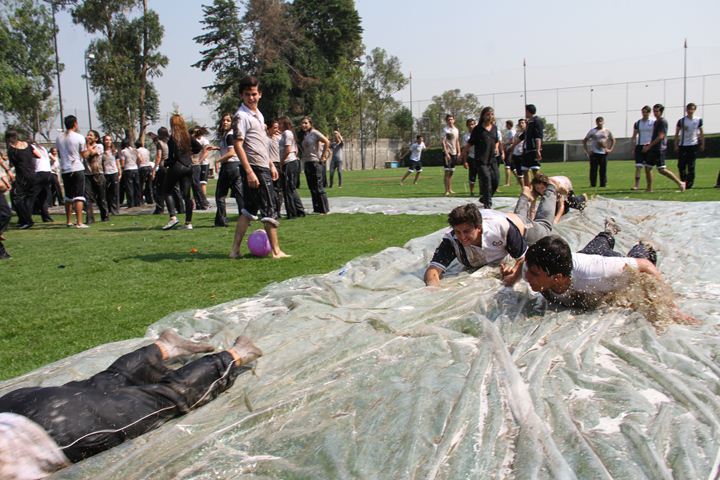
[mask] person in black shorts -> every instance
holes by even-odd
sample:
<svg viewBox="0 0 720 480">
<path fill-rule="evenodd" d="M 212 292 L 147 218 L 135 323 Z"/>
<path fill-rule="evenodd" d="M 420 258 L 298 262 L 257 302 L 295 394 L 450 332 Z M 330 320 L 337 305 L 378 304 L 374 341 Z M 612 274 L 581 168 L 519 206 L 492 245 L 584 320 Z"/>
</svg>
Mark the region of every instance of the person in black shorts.
<svg viewBox="0 0 720 480">
<path fill-rule="evenodd" d="M 459 131 L 455 126 L 455 117 L 451 114 L 446 114 L 446 125 L 443 129 L 442 134 L 442 144 L 444 155 L 444 179 L 445 195 L 448 196 L 455 193 L 452 189 L 452 178 L 460 151 Z"/>
<path fill-rule="evenodd" d="M 535 175 L 540 172 L 542 157 L 542 145 L 544 130 L 544 126 L 541 119 L 536 116 L 536 107 L 532 104 L 526 105 L 525 115 L 527 120 L 526 129 L 522 137 L 523 142 L 523 153 L 522 164 L 523 182 L 525 186 L 530 186 L 530 170 Z"/>
<path fill-rule="evenodd" d="M 671 171 L 666 168 L 665 162 L 665 158 L 667 147 L 667 139 L 668 125 L 667 121 L 663 118 L 664 106 L 656 103 L 653 107 L 653 114 L 655 117 L 651 142 L 643 147 L 642 152 L 647 154 L 645 168 L 647 183 L 647 191 L 653 192 L 653 184 L 652 171 L 653 167 L 657 167 L 659 173 L 674 181 L 679 187 L 681 192 L 685 191 L 685 182 L 683 182 Z"/>
</svg>

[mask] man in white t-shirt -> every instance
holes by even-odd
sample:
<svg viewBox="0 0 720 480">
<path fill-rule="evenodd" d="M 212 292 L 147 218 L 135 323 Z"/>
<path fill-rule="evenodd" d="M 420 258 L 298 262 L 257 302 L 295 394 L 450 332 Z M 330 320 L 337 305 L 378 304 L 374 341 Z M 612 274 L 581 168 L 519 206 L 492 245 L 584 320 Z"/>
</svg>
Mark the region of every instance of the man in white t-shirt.
<svg viewBox="0 0 720 480">
<path fill-rule="evenodd" d="M 604 125 L 604 118 L 600 116 L 596 118 L 596 126 L 588 132 L 583 141 L 583 147 L 590 161 L 590 185 L 595 188 L 599 169 L 600 187 L 606 187 L 607 181 L 607 155 L 612 152 L 615 144 L 615 140 L 612 134 Z M 588 142 L 591 144 L 588 149 Z"/>
<path fill-rule="evenodd" d="M 675 152 L 678 153 L 678 165 L 680 180 L 686 182 L 686 190 L 693 187 L 695 176 L 695 166 L 698 149 L 703 153 L 705 146 L 705 141 L 703 129 L 703 119 L 694 117 L 697 106 L 693 103 L 689 103 L 686 108 L 687 115 L 678 121 L 676 126 L 675 141 Z"/>
<path fill-rule="evenodd" d="M 421 159 L 422 151 L 427 148 L 424 143 L 422 135 L 418 135 L 415 142 L 410 145 L 410 150 L 408 170 L 402 178 L 400 184 L 403 185 L 405 180 L 411 173 L 415 172 L 415 178 L 413 184 L 417 184 L 419 176 L 422 171 Z"/>
<path fill-rule="evenodd" d="M 651 143 L 655 120 L 650 117 L 651 107 L 646 105 L 641 108 L 641 119 L 635 122 L 633 129 L 632 142 L 634 146 L 635 172 L 635 177 L 633 190 L 638 190 L 640 182 L 641 175 L 644 165 L 648 163 L 647 152 L 643 152 L 643 147 Z"/>
<path fill-rule="evenodd" d="M 64 118 L 66 131 L 57 138 L 56 145 L 60 159 L 60 164 L 65 194 L 65 204 L 67 227 L 73 226 L 72 214 L 74 209 L 77 222 L 75 226 L 79 228 L 89 228 L 82 220 L 82 214 L 85 201 L 85 170 L 84 159 L 90 154 L 87 150 L 85 137 L 78 133 L 78 123 L 75 116 L 71 115 Z"/>
<path fill-rule="evenodd" d="M 455 117 L 451 114 L 446 114 L 446 125 L 443 129 L 442 134 L 442 144 L 444 155 L 444 179 L 445 195 L 448 196 L 455 193 L 452 189 L 451 183 L 453 174 L 458 160 L 458 156 L 461 150 L 459 136 L 459 131 L 455 126 Z"/>
<path fill-rule="evenodd" d="M 614 235 L 620 231 L 613 218 L 608 218 L 606 222 L 606 229 L 594 238 L 579 253 L 572 253 L 567 242 L 559 236 L 553 235 L 545 237 L 529 247 L 525 256 L 524 277 L 534 291 L 540 292 L 550 302 L 573 308 L 592 309 L 596 307 L 612 294 L 619 294 L 631 287 L 633 283 L 634 275 L 647 274 L 658 283 L 663 285 L 664 281 L 656 267 L 657 255 L 652 245 L 646 242 L 640 242 L 631 248 L 626 257 L 614 250 Z M 662 298 L 648 298 L 632 306 L 642 311 L 657 313 L 656 304 L 660 305 L 667 304 L 672 299 Z M 698 324 L 697 320 L 683 313 L 673 304 L 672 312 L 673 320 L 679 323 Z"/>
</svg>

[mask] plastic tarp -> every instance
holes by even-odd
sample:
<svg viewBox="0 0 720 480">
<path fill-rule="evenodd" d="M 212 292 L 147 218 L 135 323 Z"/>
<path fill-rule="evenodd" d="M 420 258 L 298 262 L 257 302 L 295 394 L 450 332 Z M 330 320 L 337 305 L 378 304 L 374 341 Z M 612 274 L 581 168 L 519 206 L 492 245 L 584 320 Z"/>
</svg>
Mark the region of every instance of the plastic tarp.
<svg viewBox="0 0 720 480">
<path fill-rule="evenodd" d="M 205 309 L 171 314 L 149 327 L 148 338 L 104 345 L 0 385 L 0 393 L 28 385 L 53 385 L 90 375 L 123 353 L 147 342 L 163 328 L 176 327 L 182 335 L 208 338 L 221 348 L 241 333 L 250 336 L 265 352 L 253 371 L 240 375 L 232 388 L 214 401 L 143 436 L 59 472 L 55 478 L 139 479 L 143 478 L 450 479 L 473 478 L 649 478 L 717 478 L 720 442 L 720 259 L 720 203 L 625 202 L 596 199 L 583 214 L 571 213 L 556 229 L 577 251 L 602 228 L 604 216 L 614 216 L 622 228 L 616 249 L 625 252 L 640 236 L 654 240 L 659 250 L 659 266 L 677 294 L 681 308 L 704 322 L 703 327 L 670 326 L 661 333 L 638 313 L 615 306 L 591 312 L 551 309 L 524 284 L 504 289 L 495 268 L 449 274 L 439 288 L 424 288 L 422 273 L 442 235 L 441 231 L 351 262 L 328 274 L 295 278 L 269 286 L 258 295 Z M 420 203 L 394 200 L 386 202 L 387 211 Z M 384 201 L 367 199 L 365 212 L 382 205 Z M 340 201 L 334 201 L 334 211 L 342 210 Z"/>
</svg>

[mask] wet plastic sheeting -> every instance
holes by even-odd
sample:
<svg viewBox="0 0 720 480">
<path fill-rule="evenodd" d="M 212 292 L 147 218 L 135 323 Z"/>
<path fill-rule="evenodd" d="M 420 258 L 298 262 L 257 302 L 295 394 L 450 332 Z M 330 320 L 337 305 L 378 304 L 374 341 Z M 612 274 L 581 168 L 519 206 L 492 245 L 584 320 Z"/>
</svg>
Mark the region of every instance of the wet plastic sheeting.
<svg viewBox="0 0 720 480">
<path fill-rule="evenodd" d="M 523 285 L 503 289 L 494 268 L 449 276 L 437 290 L 424 288 L 421 276 L 442 232 L 355 261 L 326 275 L 297 278 L 267 287 L 260 295 L 197 311 L 172 314 L 150 327 L 148 337 L 171 325 L 185 335 L 206 334 L 217 346 L 229 344 L 237 334 L 250 335 L 265 352 L 254 373 L 241 374 L 233 388 L 211 403 L 152 432 L 63 471 L 57 478 L 331 478 L 401 479 L 518 478 L 714 478 L 718 470 L 720 429 L 719 240 L 718 203 L 635 203 L 598 200 L 591 203 L 584 215 L 572 215 L 557 228 L 577 250 L 601 228 L 604 215 L 614 215 L 623 230 L 618 236 L 618 250 L 627 250 L 640 235 L 655 240 L 660 250 L 660 266 L 678 294 L 681 307 L 705 322 L 700 328 L 672 326 L 661 335 L 639 314 L 611 307 L 592 313 L 544 310 L 543 303 Z M 1 385 L 2 392 L 26 384 L 54 384 L 89 374 L 141 343 L 142 339 L 102 346 Z"/>
</svg>

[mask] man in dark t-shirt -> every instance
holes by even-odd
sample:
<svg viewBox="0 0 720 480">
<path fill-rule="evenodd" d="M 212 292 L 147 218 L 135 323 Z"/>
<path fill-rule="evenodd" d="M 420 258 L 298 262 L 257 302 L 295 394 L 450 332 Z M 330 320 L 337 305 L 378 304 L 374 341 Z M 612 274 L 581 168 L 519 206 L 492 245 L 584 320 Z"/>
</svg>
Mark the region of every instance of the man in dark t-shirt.
<svg viewBox="0 0 720 480">
<path fill-rule="evenodd" d="M 681 192 L 685 191 L 685 182 L 683 182 L 671 171 L 666 168 L 665 162 L 665 158 L 667 147 L 667 139 L 668 125 L 667 121 L 663 118 L 664 106 L 656 103 L 653 107 L 653 114 L 656 120 L 653 127 L 652 138 L 651 142 L 642 148 L 642 152 L 647 154 L 644 166 L 645 168 L 647 183 L 647 191 L 652 192 L 652 171 L 653 167 L 657 167 L 659 173 L 673 180 L 678 186 Z"/>
<path fill-rule="evenodd" d="M 542 144 L 544 132 L 544 126 L 541 119 L 536 116 L 536 107 L 532 104 L 527 104 L 525 114 L 527 121 L 526 129 L 521 138 L 524 143 L 524 150 L 521 167 L 525 186 L 530 186 L 530 171 L 533 171 L 533 176 L 538 174 L 541 168 L 542 152 Z"/>
</svg>

